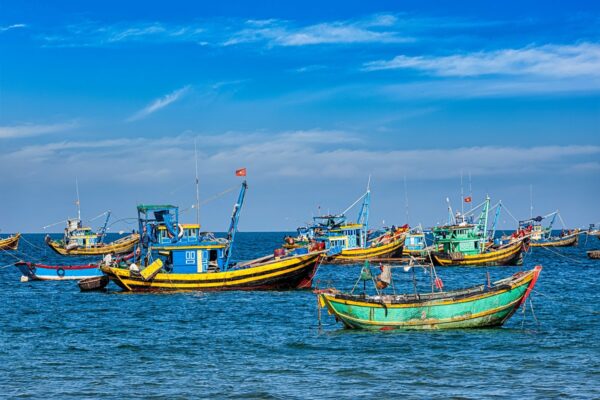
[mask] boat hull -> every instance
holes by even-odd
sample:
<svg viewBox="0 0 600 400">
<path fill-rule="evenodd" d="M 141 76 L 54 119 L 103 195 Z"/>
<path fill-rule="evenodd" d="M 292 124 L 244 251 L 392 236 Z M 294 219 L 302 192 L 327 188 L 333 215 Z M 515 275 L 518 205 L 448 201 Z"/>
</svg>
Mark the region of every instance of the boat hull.
<svg viewBox="0 0 600 400">
<path fill-rule="evenodd" d="M 468 255 L 457 254 L 457 255 L 439 252 L 432 252 L 431 257 L 434 264 L 438 266 L 506 266 L 519 265 L 522 261 L 522 253 L 526 244 L 524 241 L 518 241 L 502 249 L 488 251 L 482 254 Z"/>
<path fill-rule="evenodd" d="M 495 327 L 500 326 L 511 317 L 525 300 L 533 288 L 542 268 L 538 266 L 530 271 L 517 273 L 510 278 L 496 283 L 489 290 L 483 286 L 457 291 L 431 295 L 412 296 L 412 300 L 405 300 L 386 302 L 367 301 L 362 295 L 346 295 L 322 293 L 318 295 L 320 305 L 323 306 L 349 329 L 361 329 L 378 331 L 389 330 L 424 330 L 478 328 Z"/>
<path fill-rule="evenodd" d="M 186 290 L 213 291 L 242 290 L 286 290 L 310 288 L 315 273 L 322 254 L 322 252 L 274 260 L 246 268 L 234 269 L 224 272 L 179 274 L 159 272 L 150 280 L 146 281 L 138 274 L 133 273 L 128 269 L 103 266 L 102 270 L 109 278 L 126 291 L 143 291 Z"/>
<path fill-rule="evenodd" d="M 530 246 L 535 247 L 566 247 L 577 246 L 579 234 L 575 234 L 573 235 L 555 240 L 541 241 L 531 241 Z"/>
<path fill-rule="evenodd" d="M 86 248 L 81 248 L 67 249 L 60 243 L 56 241 L 53 241 L 47 238 L 46 242 L 50 248 L 60 255 L 69 256 L 100 256 L 108 254 L 124 254 L 131 253 L 139 240 L 139 235 L 135 234 L 120 239 L 102 246 L 98 246 Z"/>
<path fill-rule="evenodd" d="M 38 280 L 46 281 L 47 280 L 59 281 L 66 280 L 78 280 L 95 277 L 102 276 L 102 273 L 96 264 L 80 265 L 66 265 L 56 266 L 32 263 L 28 262 L 19 262 L 14 265 L 21 271 L 23 281 Z"/>
<path fill-rule="evenodd" d="M 0 250 L 17 250 L 19 242 L 21 236 L 18 232 L 17 234 L 8 238 L 2 239 L 0 239 Z"/>
<path fill-rule="evenodd" d="M 587 256 L 592 259 L 600 259 L 600 250 L 590 250 L 592 251 L 587 251 Z"/>
<path fill-rule="evenodd" d="M 339 253 L 327 258 L 326 262 L 334 264 L 349 264 L 372 259 L 391 258 L 398 257 L 402 255 L 404 244 L 404 238 L 403 236 L 387 244 L 378 246 L 364 248 L 350 249 L 344 249 Z"/>
</svg>

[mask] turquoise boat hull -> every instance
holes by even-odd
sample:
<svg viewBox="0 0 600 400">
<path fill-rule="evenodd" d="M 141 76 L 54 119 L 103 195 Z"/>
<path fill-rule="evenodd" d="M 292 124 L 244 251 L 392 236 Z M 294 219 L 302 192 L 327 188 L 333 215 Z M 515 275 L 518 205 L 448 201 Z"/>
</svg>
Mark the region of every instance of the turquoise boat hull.
<svg viewBox="0 0 600 400">
<path fill-rule="evenodd" d="M 348 328 L 353 329 L 380 330 L 422 330 L 497 327 L 501 325 L 514 314 L 530 293 L 542 268 L 538 266 L 530 271 L 517 273 L 510 277 L 494 283 L 490 288 L 483 285 L 457 291 L 432 293 L 417 295 L 394 295 L 372 296 L 352 295 L 337 293 L 319 293 L 319 304 L 324 307 Z"/>
</svg>

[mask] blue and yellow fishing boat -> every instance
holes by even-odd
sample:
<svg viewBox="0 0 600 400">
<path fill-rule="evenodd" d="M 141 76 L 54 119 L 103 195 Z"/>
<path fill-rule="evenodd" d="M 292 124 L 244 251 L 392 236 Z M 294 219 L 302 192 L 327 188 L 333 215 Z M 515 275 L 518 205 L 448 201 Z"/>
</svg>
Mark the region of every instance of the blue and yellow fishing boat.
<svg viewBox="0 0 600 400">
<path fill-rule="evenodd" d="M 389 258 L 401 256 L 407 229 L 393 227 L 380 231 L 375 235 L 369 235 L 368 228 L 368 223 L 370 203 L 370 191 L 368 187 L 366 192 L 342 213 L 313 217 L 313 224 L 309 226 L 298 229 L 299 234 L 297 238 L 285 237 L 284 247 L 290 249 L 307 246 L 309 247 L 319 244 L 325 249 L 335 253 L 327 257 L 327 263 L 354 263 L 370 259 Z M 349 222 L 345 214 L 362 200 L 362 204 L 356 222 Z"/>
<path fill-rule="evenodd" d="M 434 244 L 436 251 L 431 252 L 431 257 L 434 264 L 442 266 L 495 266 L 518 265 L 522 262 L 522 253 L 527 247 L 529 236 L 516 238 L 508 243 L 497 246 L 490 245 L 490 237 L 487 230 L 488 215 L 490 199 L 488 196 L 485 201 L 470 212 L 462 215 L 458 212 L 455 217 L 449 207 L 449 224 L 433 228 Z M 470 214 L 481 207 L 481 212 L 477 221 L 473 221 Z"/>
<path fill-rule="evenodd" d="M 279 249 L 272 254 L 246 262 L 236 263 L 232 261 L 232 252 L 247 185 L 244 180 L 232 215 L 229 229 L 226 238 L 218 238 L 211 233 L 201 232 L 199 224 L 179 224 L 178 207 L 170 205 L 138 205 L 138 216 L 141 238 L 135 253 L 137 257 L 131 262 L 117 261 L 101 265 L 102 272 L 123 289 L 129 291 L 191 290 L 212 291 L 235 290 L 278 290 L 310 288 L 319 263 L 326 251 L 313 251 L 303 248 L 287 251 Z"/>
<path fill-rule="evenodd" d="M 334 289 L 316 291 L 320 307 L 324 307 L 349 329 L 362 329 L 376 331 L 401 330 L 421 330 L 498 327 L 506 322 L 526 300 L 533 289 L 542 268 L 537 265 L 533 270 L 519 272 L 509 277 L 496 282 L 453 291 L 433 291 L 429 293 L 401 294 L 384 294 L 378 291 L 377 295 L 342 293 Z"/>
</svg>

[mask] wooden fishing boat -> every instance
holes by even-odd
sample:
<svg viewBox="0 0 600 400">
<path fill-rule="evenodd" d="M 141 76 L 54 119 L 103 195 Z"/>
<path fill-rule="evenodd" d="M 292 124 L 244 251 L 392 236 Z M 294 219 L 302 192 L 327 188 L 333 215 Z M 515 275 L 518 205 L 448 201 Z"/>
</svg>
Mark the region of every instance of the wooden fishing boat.
<svg viewBox="0 0 600 400">
<path fill-rule="evenodd" d="M 228 268 L 224 271 L 181 272 L 175 267 L 168 273 L 164 268 L 164 264 L 160 259 L 138 272 L 127 268 L 118 268 L 110 266 L 102 266 L 101 269 L 109 278 L 126 291 L 198 290 L 203 291 L 250 290 L 285 290 L 310 288 L 320 259 L 325 252 L 321 251 L 298 255 L 292 255 L 281 257 L 274 257 L 262 258 L 236 266 Z M 145 278 L 143 274 L 147 269 L 149 278 Z M 159 272 L 155 273 L 156 268 Z"/>
<path fill-rule="evenodd" d="M 343 248 L 336 254 L 328 257 L 326 262 L 334 264 L 349 264 L 372 259 L 399 258 L 402 254 L 406 233 L 403 231 L 388 232 L 383 239 L 378 241 L 376 240 L 370 242 L 368 247 L 348 248 Z M 330 246 L 328 248 L 333 249 L 337 246 Z M 340 240 L 337 236 L 335 240 Z"/>
<path fill-rule="evenodd" d="M 507 278 L 498 281 L 489 286 L 481 285 L 454 291 L 419 294 L 383 295 L 344 294 L 334 290 L 326 291 L 319 291 L 317 295 L 320 306 L 324 307 L 349 329 L 363 329 L 375 331 L 400 330 L 420 330 L 498 327 L 505 323 L 525 301 L 535 285 L 542 267 L 536 266 L 533 270 L 517 273 Z"/>
<path fill-rule="evenodd" d="M 83 279 L 78 282 L 79 287 L 81 292 L 100 291 L 104 291 L 106 287 L 110 281 L 106 275 L 100 275 L 102 276 L 87 278 Z"/>
<path fill-rule="evenodd" d="M 285 236 L 283 247 L 290 250 L 304 247 L 309 248 L 313 247 L 315 243 L 323 243 L 325 248 L 331 252 L 324 262 L 336 264 L 348 264 L 376 258 L 392 258 L 401 256 L 406 233 L 409 228 L 399 228 L 393 227 L 384 229 L 373 234 L 368 231 L 368 222 L 370 206 L 370 190 L 367 186 L 367 191 L 342 213 L 338 214 L 321 215 L 313 218 L 312 225 L 298 228 L 298 236 L 294 238 Z M 346 216 L 347 212 L 362 200 L 362 204 L 357 219 L 355 223 L 349 222 Z"/>
<path fill-rule="evenodd" d="M 90 242 L 78 235 L 72 236 L 67 242 L 63 241 L 57 241 L 53 240 L 47 235 L 45 240 L 49 247 L 57 253 L 66 256 L 99 256 L 109 254 L 124 254 L 131 253 L 139 240 L 139 234 L 131 234 L 109 243 L 95 242 Z M 78 241 L 80 238 L 82 243 L 81 247 L 72 240 Z M 84 235 L 90 238 L 98 237 L 94 234 L 92 235 Z M 66 245 L 64 243 L 71 243 Z"/>
<path fill-rule="evenodd" d="M 430 253 L 432 261 L 435 265 L 446 266 L 495 266 L 518 265 L 522 262 L 522 252 L 528 248 L 529 236 L 517 236 L 511 239 L 509 243 L 494 247 L 487 229 L 490 198 L 486 197 L 484 202 L 465 214 L 457 213 L 455 217 L 449 208 L 449 224 L 433 228 L 434 244 L 437 250 Z M 482 208 L 476 223 L 469 214 L 479 209 Z"/>
<path fill-rule="evenodd" d="M 0 250 L 17 250 L 19 242 L 21 235 L 22 234 L 18 233 L 16 235 L 8 237 L 9 238 L 0 239 Z"/>
<path fill-rule="evenodd" d="M 527 229 L 531 231 L 531 241 L 530 246 L 535 247 L 564 247 L 577 246 L 579 234 L 582 233 L 577 229 L 569 231 L 564 228 L 564 224 L 558 210 L 544 216 L 533 217 L 519 222 L 519 229 Z M 559 218 L 563 224 L 563 230 L 559 236 L 552 236 L 553 226 L 557 218 Z M 542 226 L 542 221 L 546 219 L 550 219 L 548 226 Z"/>
<path fill-rule="evenodd" d="M 531 240 L 530 247 L 566 247 L 577 246 L 579 236 L 579 232 L 575 232 L 577 233 L 568 234 L 564 236 L 560 237 L 549 237 L 551 238 L 535 241 Z"/>
<path fill-rule="evenodd" d="M 40 280 L 44 281 L 47 280 L 79 280 L 87 278 L 102 276 L 97 264 L 73 265 L 48 265 L 22 261 L 20 261 L 14 264 L 20 271 L 22 275 L 21 281 Z"/>
<path fill-rule="evenodd" d="M 592 259 L 600 259 L 600 250 L 590 250 L 592 251 L 587 251 L 587 256 Z"/>
<path fill-rule="evenodd" d="M 474 254 L 467 254 L 460 252 L 431 252 L 431 258 L 435 265 L 442 266 L 503 266 L 520 265 L 522 262 L 522 252 L 527 249 L 528 238 L 522 239 L 497 248 L 490 248 L 482 253 Z"/>
<path fill-rule="evenodd" d="M 104 263 L 100 270 L 125 291 L 195 290 L 208 291 L 241 290 L 278 290 L 310 288 L 318 265 L 327 250 L 310 251 L 304 247 L 289 252 L 283 249 L 277 249 L 271 254 L 245 263 L 233 263 L 231 258 L 238 222 L 244 199 L 247 185 L 244 180 L 234 209 L 226 238 L 216 238 L 212 233 L 200 232 L 198 224 L 179 224 L 179 208 L 171 205 L 138 205 L 138 222 L 142 236 L 132 262 L 124 263 L 120 262 Z"/>
</svg>

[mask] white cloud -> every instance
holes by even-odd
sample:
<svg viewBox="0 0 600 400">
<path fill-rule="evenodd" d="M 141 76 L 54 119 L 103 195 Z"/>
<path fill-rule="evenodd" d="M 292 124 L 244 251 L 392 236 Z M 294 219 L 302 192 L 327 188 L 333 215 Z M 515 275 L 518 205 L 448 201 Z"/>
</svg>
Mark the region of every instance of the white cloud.
<svg viewBox="0 0 600 400">
<path fill-rule="evenodd" d="M 47 125 L 33 124 L 26 124 L 7 126 L 0 126 L 0 139 L 21 138 L 35 136 L 63 131 L 71 129 L 77 126 L 77 124 L 73 122 L 68 123 L 46 124 Z"/>
<path fill-rule="evenodd" d="M 191 86 L 187 85 L 154 101 L 146 107 L 137 112 L 126 120 L 130 122 L 142 119 L 159 110 L 166 107 L 181 98 L 189 91 L 190 87 Z"/>
<path fill-rule="evenodd" d="M 393 69 L 413 69 L 444 77 L 462 77 L 488 75 L 530 75 L 561 78 L 566 77 L 593 76 L 600 77 L 600 43 L 581 43 L 573 45 L 556 45 L 532 46 L 519 49 L 505 49 L 447 56 L 410 56 L 400 55 L 388 61 L 382 60 L 369 62 L 364 65 L 364 70 L 371 71 Z"/>
<path fill-rule="evenodd" d="M 265 42 L 271 46 L 300 46 L 324 44 L 386 43 L 398 43 L 412 41 L 413 39 L 399 34 L 396 30 L 386 30 L 382 28 L 391 28 L 396 22 L 396 17 L 392 15 L 380 15 L 360 20 L 354 20 L 327 22 L 304 26 L 294 26 L 286 21 L 271 20 L 257 21 L 250 21 L 249 27 L 239 30 L 222 43 L 226 46 L 244 43 Z"/>
<path fill-rule="evenodd" d="M 18 24 L 14 24 L 6 26 L 0 26 L 0 32 L 4 32 L 9 30 L 23 28 L 27 27 L 27 25 L 25 24 L 20 23 Z"/>
<path fill-rule="evenodd" d="M 379 180 L 397 179 L 402 174 L 421 180 L 456 178 L 462 170 L 469 170 L 476 176 L 522 176 L 526 174 L 545 174 L 550 163 L 558 174 L 592 174 L 597 172 L 600 146 L 584 145 L 520 147 L 516 146 L 491 146 L 408 150 L 387 147 L 371 148 L 358 136 L 342 131 L 308 130 L 275 133 L 255 133 L 233 132 L 221 135 L 198 135 L 198 150 L 204 176 L 222 176 L 242 166 L 247 166 L 256 180 L 269 179 L 276 181 L 292 177 L 296 179 L 352 179 L 363 176 L 367 171 Z M 89 180 L 144 184 L 171 184 L 182 179 L 182 172 L 188 168 L 192 176 L 194 155 L 194 134 L 188 134 L 151 139 L 131 138 L 97 141 L 67 141 L 27 146 L 0 155 L 0 169 L 9 167 L 16 171 L 29 171 L 36 174 L 35 178 L 49 183 L 64 171 L 84 169 Z M 19 174 L 4 179 L 21 179 Z M 157 160 L 172 160 L 173 162 L 157 162 Z"/>
</svg>

